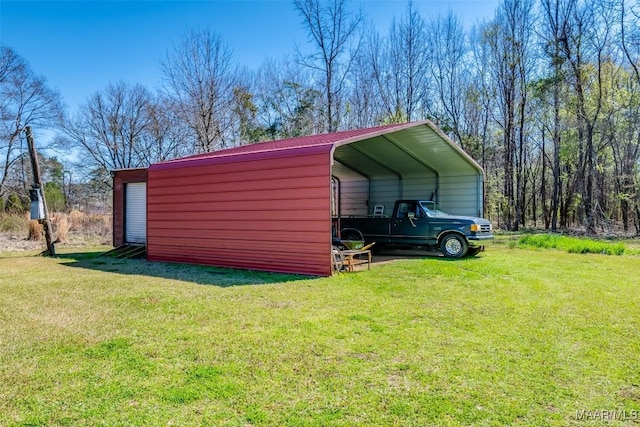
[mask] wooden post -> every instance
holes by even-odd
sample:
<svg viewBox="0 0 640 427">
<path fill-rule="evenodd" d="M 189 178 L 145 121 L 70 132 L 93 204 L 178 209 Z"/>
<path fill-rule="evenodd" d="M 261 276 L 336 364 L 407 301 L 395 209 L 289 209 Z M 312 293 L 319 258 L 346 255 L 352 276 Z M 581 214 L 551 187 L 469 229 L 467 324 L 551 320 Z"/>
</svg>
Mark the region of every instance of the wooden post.
<svg viewBox="0 0 640 427">
<path fill-rule="evenodd" d="M 31 162 L 34 178 L 34 187 L 39 188 L 41 193 L 44 211 L 44 220 L 41 220 L 44 229 L 47 248 L 47 254 L 50 256 L 56 256 L 51 224 L 47 206 L 44 188 L 42 184 L 38 160 L 30 125 L 26 126 L 25 131 Z"/>
</svg>

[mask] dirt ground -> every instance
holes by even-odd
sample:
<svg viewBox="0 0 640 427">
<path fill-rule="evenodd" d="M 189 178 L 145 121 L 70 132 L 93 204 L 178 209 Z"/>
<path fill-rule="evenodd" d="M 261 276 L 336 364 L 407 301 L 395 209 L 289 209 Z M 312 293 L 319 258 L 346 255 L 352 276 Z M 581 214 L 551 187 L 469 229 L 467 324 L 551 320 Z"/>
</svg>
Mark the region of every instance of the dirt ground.
<svg viewBox="0 0 640 427">
<path fill-rule="evenodd" d="M 46 244 L 44 240 L 40 241 L 27 240 L 25 235 L 21 235 L 14 233 L 0 233 L 0 254 L 7 252 L 34 251 L 46 249 Z"/>
<path fill-rule="evenodd" d="M 388 262 L 399 259 L 411 259 L 433 257 L 442 257 L 443 255 L 439 252 L 435 252 L 417 249 L 387 249 L 385 248 L 373 255 L 372 259 L 372 263 L 383 263 Z"/>
</svg>

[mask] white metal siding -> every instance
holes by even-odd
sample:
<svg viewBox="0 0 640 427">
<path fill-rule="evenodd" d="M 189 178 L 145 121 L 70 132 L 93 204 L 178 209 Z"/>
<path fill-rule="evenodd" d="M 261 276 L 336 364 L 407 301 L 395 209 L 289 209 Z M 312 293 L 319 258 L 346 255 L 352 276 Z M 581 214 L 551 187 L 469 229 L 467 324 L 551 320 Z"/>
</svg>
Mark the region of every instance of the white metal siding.
<svg viewBox="0 0 640 427">
<path fill-rule="evenodd" d="M 362 176 L 345 166 L 335 162 L 332 168 L 332 175 L 339 179 L 340 185 L 340 213 L 342 216 L 357 215 L 367 215 L 367 209 L 369 186 L 368 178 Z"/>
<path fill-rule="evenodd" d="M 401 186 L 401 182 L 396 176 L 380 176 L 372 180 L 370 185 L 371 193 L 370 205 L 371 207 L 371 214 L 375 205 L 384 205 L 385 214 L 390 215 L 393 209 L 395 201 L 402 197 Z"/>
<path fill-rule="evenodd" d="M 403 191 L 402 198 L 405 199 L 430 200 L 433 195 L 435 198 L 435 192 L 437 184 L 437 180 L 435 174 L 426 172 L 422 174 L 411 175 L 403 177 Z"/>
<path fill-rule="evenodd" d="M 453 214 L 459 215 L 478 216 L 482 216 L 482 195 L 478 190 L 478 175 L 468 175 L 466 176 L 444 176 L 440 178 L 439 201 L 439 208 L 444 211 Z"/>
<path fill-rule="evenodd" d="M 139 183 L 129 183 L 125 184 L 125 243 L 129 243 L 146 244 L 146 228 L 147 223 L 146 206 L 146 196 L 147 190 L 146 183 L 143 182 Z"/>
</svg>

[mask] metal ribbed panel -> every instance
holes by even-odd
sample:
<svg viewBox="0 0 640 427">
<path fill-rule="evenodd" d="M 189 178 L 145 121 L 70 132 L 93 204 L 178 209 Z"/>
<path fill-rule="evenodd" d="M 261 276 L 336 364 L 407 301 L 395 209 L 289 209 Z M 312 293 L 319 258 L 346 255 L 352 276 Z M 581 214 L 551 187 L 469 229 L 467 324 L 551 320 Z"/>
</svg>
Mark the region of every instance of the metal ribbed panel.
<svg viewBox="0 0 640 427">
<path fill-rule="evenodd" d="M 217 162 L 215 158 L 208 161 L 184 162 L 178 167 L 164 168 L 149 168 L 148 194 L 148 232 L 147 247 L 149 260 L 181 262 L 315 275 L 331 275 L 330 245 L 331 241 L 330 190 L 330 151 L 322 147 L 317 149 L 291 150 L 278 156 L 272 155 L 267 157 L 248 154 L 238 157 L 236 162 Z"/>
</svg>

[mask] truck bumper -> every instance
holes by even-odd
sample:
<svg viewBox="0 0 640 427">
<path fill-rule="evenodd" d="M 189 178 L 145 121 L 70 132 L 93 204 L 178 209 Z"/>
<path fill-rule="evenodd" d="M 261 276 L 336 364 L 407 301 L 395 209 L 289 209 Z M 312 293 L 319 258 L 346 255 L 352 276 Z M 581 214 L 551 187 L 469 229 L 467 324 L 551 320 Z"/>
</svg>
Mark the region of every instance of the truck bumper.
<svg viewBox="0 0 640 427">
<path fill-rule="evenodd" d="M 492 235 L 487 235 L 483 236 L 467 236 L 467 239 L 469 246 L 474 247 L 478 247 L 492 245 L 494 242 L 494 236 Z"/>
</svg>

